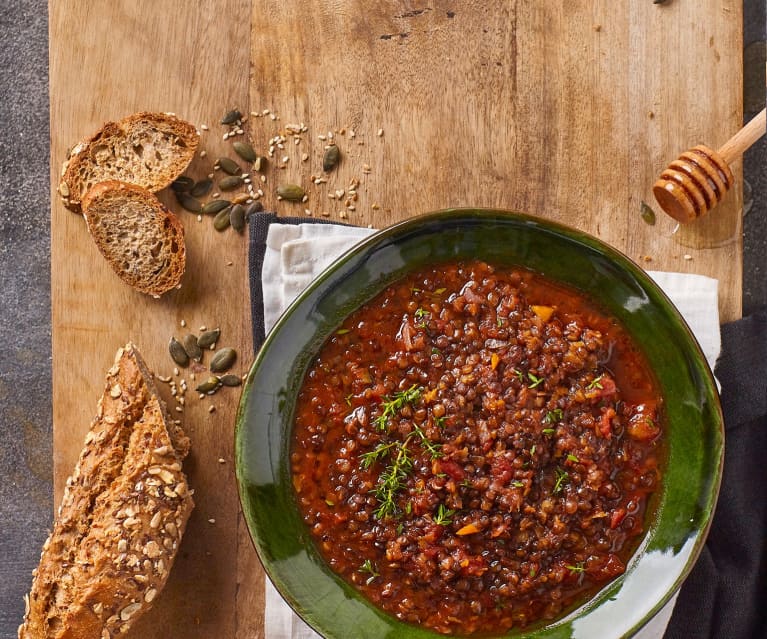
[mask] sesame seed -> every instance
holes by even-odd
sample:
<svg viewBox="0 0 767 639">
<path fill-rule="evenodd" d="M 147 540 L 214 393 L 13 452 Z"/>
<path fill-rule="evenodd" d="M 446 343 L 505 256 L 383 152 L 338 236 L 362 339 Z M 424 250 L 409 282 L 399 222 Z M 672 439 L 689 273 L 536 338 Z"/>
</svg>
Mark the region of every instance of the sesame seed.
<svg viewBox="0 0 767 639">
<path fill-rule="evenodd" d="M 384 131 L 381 127 L 379 130 L 378 128 L 377 135 L 378 137 L 382 137 L 384 135 Z"/>
<path fill-rule="evenodd" d="M 202 222 L 202 215 L 197 215 L 197 220 L 198 222 Z"/>
<path fill-rule="evenodd" d="M 186 322 L 183 318 L 180 322 L 180 326 L 182 327 L 186 327 Z"/>
<path fill-rule="evenodd" d="M 226 463 L 226 460 L 223 458 L 219 458 L 218 461 L 218 463 L 222 464 Z"/>
<path fill-rule="evenodd" d="M 693 259 L 692 255 L 688 254 L 683 255 L 684 259 L 688 261 Z"/>
<path fill-rule="evenodd" d="M 217 523 L 215 522 L 217 521 L 213 518 L 209 518 L 211 519 L 208 519 L 208 523 L 213 524 Z"/>
<path fill-rule="evenodd" d="M 208 131 L 209 129 L 209 128 L 206 124 L 202 124 L 200 128 L 204 131 Z"/>
<path fill-rule="evenodd" d="M 173 372 L 175 376 L 177 376 L 179 375 L 179 371 L 178 367 L 174 367 Z"/>
<path fill-rule="evenodd" d="M 303 153 L 305 154 L 302 154 L 301 160 L 304 162 L 308 160 L 309 159 L 309 155 L 307 153 Z"/>
<path fill-rule="evenodd" d="M 211 413 L 215 412 L 216 408 L 214 405 L 210 405 L 208 409 L 208 412 Z M 199 396 L 201 397 L 201 398 L 205 396 L 203 395 Z"/>
<path fill-rule="evenodd" d="M 207 155 L 207 151 L 205 150 L 201 150 L 199 156 L 201 158 L 205 158 Z"/>
</svg>

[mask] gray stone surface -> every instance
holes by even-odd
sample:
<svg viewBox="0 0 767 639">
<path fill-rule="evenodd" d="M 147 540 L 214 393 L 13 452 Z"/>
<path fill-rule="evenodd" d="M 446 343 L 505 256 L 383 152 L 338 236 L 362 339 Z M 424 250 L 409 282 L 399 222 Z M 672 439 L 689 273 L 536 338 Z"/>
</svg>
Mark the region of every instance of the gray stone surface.
<svg viewBox="0 0 767 639">
<path fill-rule="evenodd" d="M 13 639 L 23 611 L 22 596 L 26 591 L 53 513 L 52 495 L 51 399 L 48 153 L 49 149 L 48 110 L 47 4 L 42 0 L 0 0 L 0 32 L 4 38 L 0 53 L 0 85 L 5 90 L 0 102 L 0 269 L 0 314 L 4 336 L 0 344 L 0 537 L 0 639 Z M 746 157 L 746 174 L 754 192 L 754 205 L 744 222 L 744 310 L 748 313 L 767 302 L 767 142 L 763 142 Z M 764 0 L 745 0 L 745 44 L 765 38 Z"/>
<path fill-rule="evenodd" d="M 14 638 L 23 610 L 23 594 L 28 585 L 52 516 L 51 376 L 50 339 L 50 250 L 48 174 L 49 132 L 47 26 L 47 5 L 39 0 L 1 0 L 0 31 L 4 37 L 0 51 L 0 87 L 4 88 L 0 104 L 0 313 L 3 336 L 0 345 L 0 526 L 0 638 Z"/>
</svg>

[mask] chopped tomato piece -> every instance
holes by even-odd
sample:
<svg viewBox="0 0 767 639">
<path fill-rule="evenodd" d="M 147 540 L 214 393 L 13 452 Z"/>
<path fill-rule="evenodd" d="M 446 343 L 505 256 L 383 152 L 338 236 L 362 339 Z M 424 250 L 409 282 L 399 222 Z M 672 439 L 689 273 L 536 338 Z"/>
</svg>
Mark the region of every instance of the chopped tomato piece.
<svg viewBox="0 0 767 639">
<path fill-rule="evenodd" d="M 456 534 L 460 536 L 473 534 L 481 531 L 474 523 L 470 523 L 457 530 Z"/>
</svg>

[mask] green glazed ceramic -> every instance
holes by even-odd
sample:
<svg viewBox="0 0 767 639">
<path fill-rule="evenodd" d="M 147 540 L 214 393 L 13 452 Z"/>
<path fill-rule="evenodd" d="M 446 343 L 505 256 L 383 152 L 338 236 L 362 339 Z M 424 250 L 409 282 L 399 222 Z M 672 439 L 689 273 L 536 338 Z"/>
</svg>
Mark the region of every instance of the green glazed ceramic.
<svg viewBox="0 0 767 639">
<path fill-rule="evenodd" d="M 434 638 L 443 636 L 399 621 L 373 606 L 329 569 L 315 549 L 295 503 L 289 468 L 289 452 L 295 399 L 308 365 L 325 340 L 349 313 L 409 271 L 436 261 L 478 258 L 498 264 L 521 265 L 585 292 L 621 321 L 641 347 L 657 376 L 665 401 L 668 460 L 648 532 L 623 575 L 606 586 L 595 597 L 560 620 L 534 629 L 512 631 L 504 637 L 587 638 L 631 636 L 652 618 L 680 586 L 697 558 L 712 518 L 721 478 L 724 439 L 722 416 L 714 380 L 696 340 L 670 301 L 643 271 L 622 254 L 593 237 L 570 228 L 520 214 L 489 210 L 466 209 L 444 211 L 414 218 L 378 232 L 349 250 L 307 288 L 283 315 L 261 349 L 250 372 L 238 412 L 236 434 L 236 468 L 243 510 L 253 540 L 267 573 L 284 598 L 307 623 L 328 639 Z"/>
</svg>

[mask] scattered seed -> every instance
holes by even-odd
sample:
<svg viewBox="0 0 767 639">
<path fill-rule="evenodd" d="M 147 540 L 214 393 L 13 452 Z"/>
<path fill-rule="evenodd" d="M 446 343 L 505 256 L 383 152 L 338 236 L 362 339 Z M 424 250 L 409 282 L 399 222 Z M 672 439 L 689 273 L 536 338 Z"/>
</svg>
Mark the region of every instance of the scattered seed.
<svg viewBox="0 0 767 639">
<path fill-rule="evenodd" d="M 246 208 L 244 214 L 246 219 L 250 217 L 250 216 L 263 211 L 264 207 L 262 203 L 258 201 L 254 201 Z"/>
<path fill-rule="evenodd" d="M 230 368 L 234 363 L 236 361 L 237 355 L 236 351 L 232 348 L 227 347 L 219 350 L 212 358 L 209 367 L 210 371 L 214 373 L 224 372 Z"/>
<path fill-rule="evenodd" d="M 208 409 L 208 412 L 211 413 L 215 412 L 216 409 L 214 405 L 210 405 Z"/>
<path fill-rule="evenodd" d="M 208 178 L 204 178 L 198 182 L 190 189 L 189 193 L 194 197 L 198 198 L 203 197 L 209 193 L 211 189 L 213 184 L 212 180 Z"/>
<path fill-rule="evenodd" d="M 685 260 L 689 261 L 693 259 L 692 255 L 688 254 L 686 254 L 683 256 L 684 260 Z"/>
<path fill-rule="evenodd" d="M 656 216 L 654 211 L 646 202 L 642 201 L 640 207 L 640 214 L 642 219 L 646 224 L 651 225 L 655 225 L 656 221 Z"/>
<path fill-rule="evenodd" d="M 220 334 L 220 327 L 212 330 L 202 332 L 202 333 L 197 339 L 197 344 L 201 349 L 205 349 L 216 343 L 219 338 Z"/>
<path fill-rule="evenodd" d="M 239 140 L 233 143 L 233 148 L 238 155 L 243 159 L 248 162 L 255 162 L 257 158 L 255 151 L 251 145 L 246 142 Z"/>
<path fill-rule="evenodd" d="M 330 145 L 326 150 L 324 154 L 323 161 L 323 171 L 328 172 L 332 171 L 338 164 L 340 157 L 340 150 L 337 145 Z"/>
<path fill-rule="evenodd" d="M 198 338 L 192 333 L 185 335 L 182 341 L 182 345 L 189 358 L 199 362 L 202 360 L 203 353 L 197 342 Z"/>
<path fill-rule="evenodd" d="M 181 192 L 176 192 L 176 198 L 179 204 L 186 210 L 190 212 L 197 213 L 201 212 L 202 206 L 201 202 L 187 193 Z"/>
<path fill-rule="evenodd" d="M 182 344 L 172 337 L 169 343 L 169 352 L 171 357 L 175 363 L 182 367 L 186 367 L 189 362 L 189 357 Z M 174 369 L 174 373 L 178 376 L 178 369 Z"/>
<path fill-rule="evenodd" d="M 231 208 L 225 208 L 216 215 L 214 219 L 213 225 L 216 231 L 222 232 L 228 228 L 230 224 L 230 214 Z"/>
<path fill-rule="evenodd" d="M 276 192 L 278 197 L 285 200 L 295 202 L 301 201 L 306 194 L 305 191 L 301 186 L 293 184 L 286 184 L 278 187 Z"/>
<path fill-rule="evenodd" d="M 219 188 L 224 191 L 228 191 L 233 190 L 242 186 L 243 182 L 243 178 L 238 175 L 230 175 L 221 179 L 218 184 Z"/>
<path fill-rule="evenodd" d="M 200 393 L 206 394 L 214 392 L 220 385 L 220 380 L 218 376 L 212 375 L 204 382 L 197 386 L 195 390 Z"/>
<path fill-rule="evenodd" d="M 231 209 L 229 215 L 229 222 L 234 230 L 241 233 L 245 226 L 245 210 L 242 204 L 236 204 Z"/>
<path fill-rule="evenodd" d="M 226 157 L 222 157 L 217 160 L 217 164 L 221 170 L 225 172 L 230 175 L 241 175 L 241 169 L 239 165 L 233 160 Z"/>
<path fill-rule="evenodd" d="M 381 127 L 381 129 L 378 129 L 377 134 L 378 137 L 382 137 L 384 135 L 384 131 Z"/>
<path fill-rule="evenodd" d="M 240 386 L 242 382 L 241 378 L 237 375 L 233 374 L 228 374 L 221 377 L 220 380 L 221 384 L 225 386 L 232 387 Z"/>
<path fill-rule="evenodd" d="M 207 214 L 216 214 L 225 209 L 229 207 L 232 203 L 228 200 L 222 199 L 214 200 L 207 203 L 202 207 L 201 212 Z"/>
<path fill-rule="evenodd" d="M 180 320 L 180 326 L 183 327 L 181 328 L 186 327 L 186 321 L 183 319 Z"/>
<path fill-rule="evenodd" d="M 194 184 L 194 180 L 184 175 L 182 175 L 177 178 L 171 184 L 171 188 L 177 193 L 190 191 Z"/>
<path fill-rule="evenodd" d="M 235 109 L 229 111 L 223 116 L 221 120 L 221 124 L 228 125 L 234 124 L 242 119 L 242 115 L 240 111 Z"/>
<path fill-rule="evenodd" d="M 263 156 L 258 156 L 254 162 L 253 169 L 257 172 L 262 171 L 265 167 L 267 162 L 266 158 L 262 157 Z"/>
</svg>

